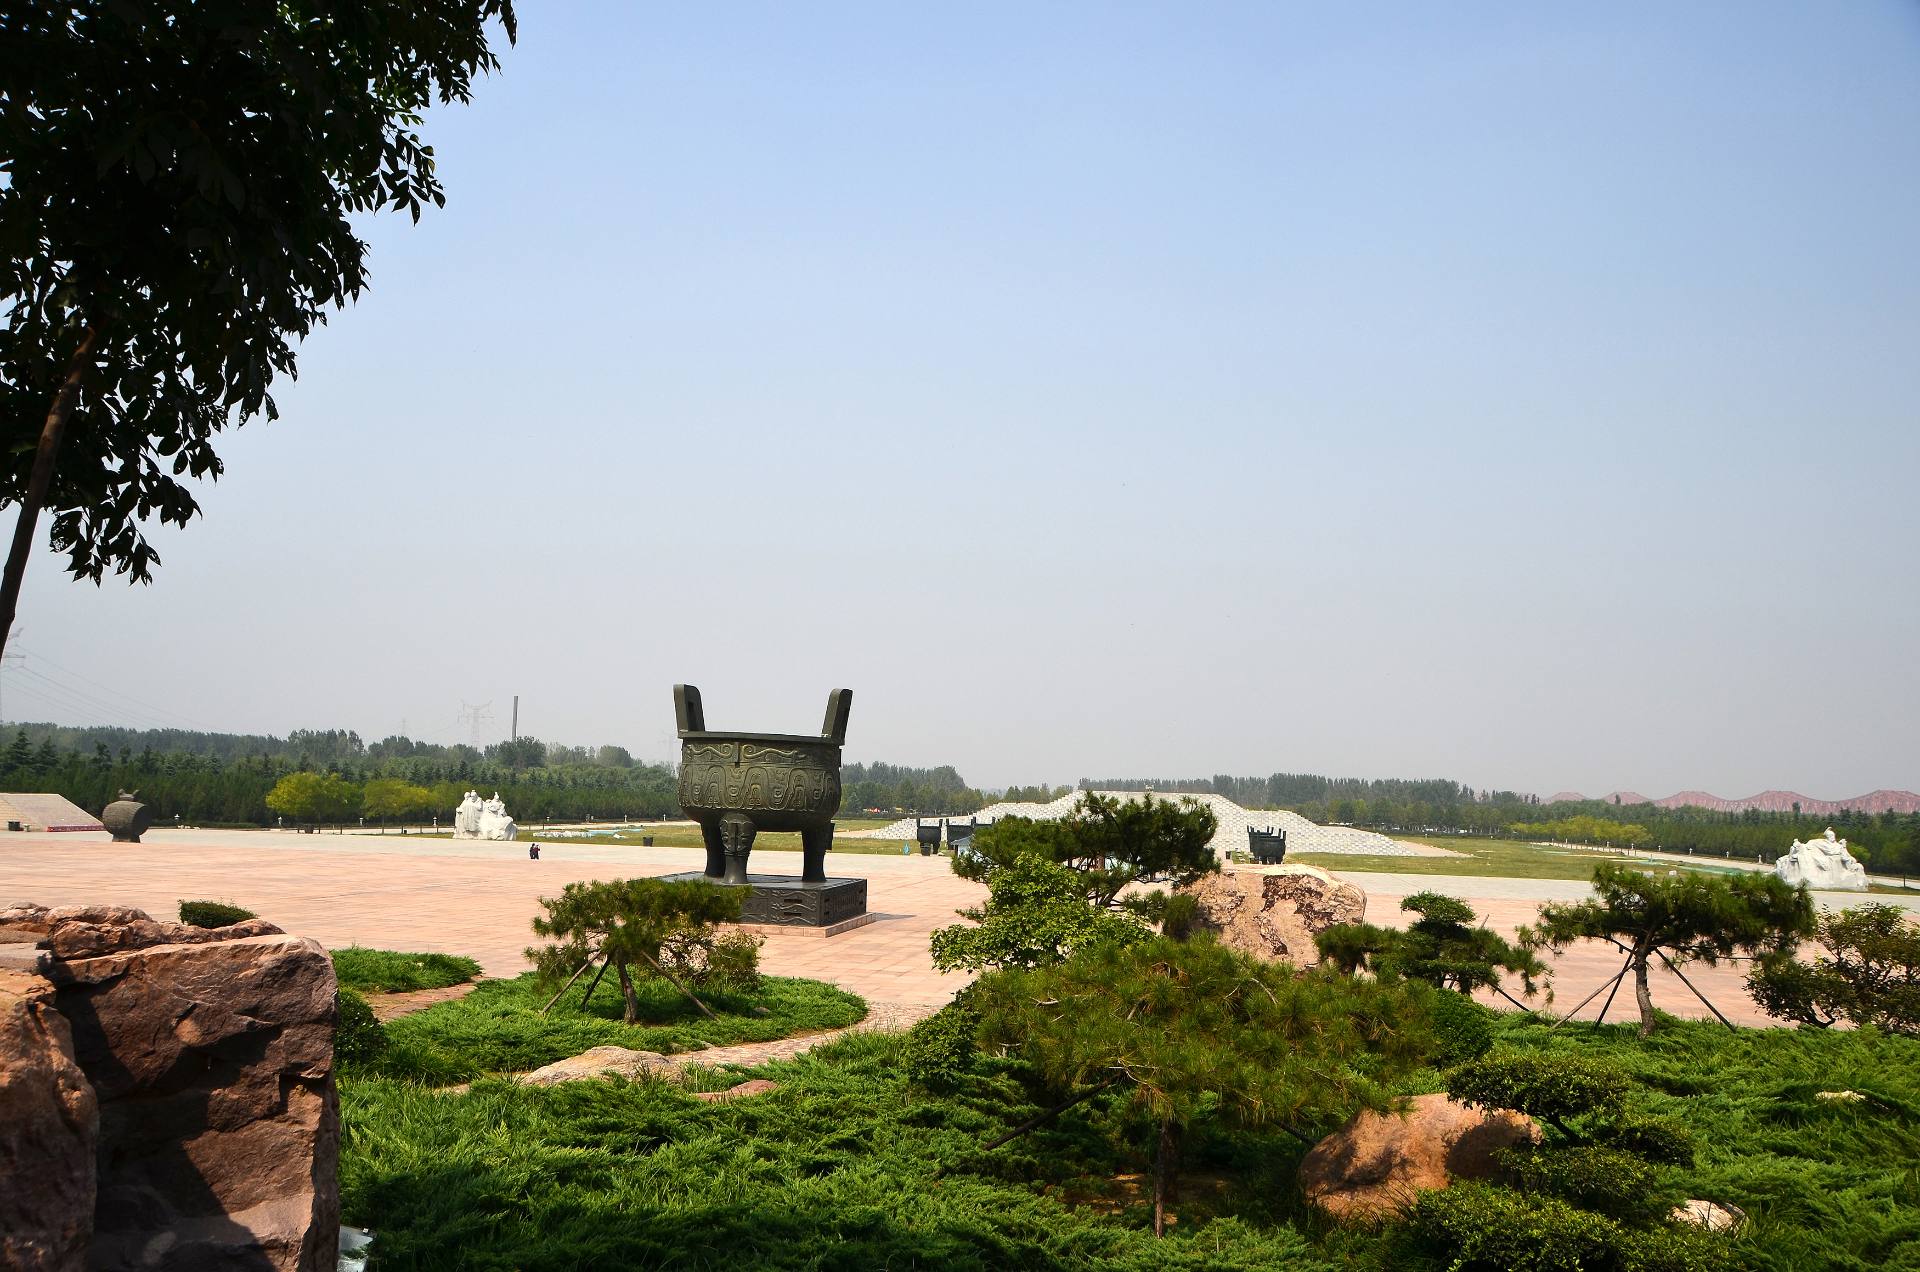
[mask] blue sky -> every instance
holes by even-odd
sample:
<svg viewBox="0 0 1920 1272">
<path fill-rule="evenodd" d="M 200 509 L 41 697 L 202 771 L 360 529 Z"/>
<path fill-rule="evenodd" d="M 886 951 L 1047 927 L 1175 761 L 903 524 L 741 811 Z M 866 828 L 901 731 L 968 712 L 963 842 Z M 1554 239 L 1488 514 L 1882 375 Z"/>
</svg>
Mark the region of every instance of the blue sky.
<svg viewBox="0 0 1920 1272">
<path fill-rule="evenodd" d="M 74 585 L 39 557 L 21 607 L 23 664 L 90 697 L 0 672 L 8 717 L 104 720 L 107 683 L 142 700 L 124 721 L 272 731 L 332 725 L 457 741 L 460 703 L 521 697 L 525 732 L 668 755 L 673 681 L 701 684 L 715 727 L 811 728 L 831 687 L 855 689 L 849 758 L 954 764 L 976 784 L 1274 770 L 1455 779 L 1535 791 L 1795 788 L 1823 798 L 1920 783 L 1920 501 L 1920 6 L 1895 4 L 974 6 L 937 13 L 894 6 L 523 5 L 521 41 L 469 105 L 427 120 L 450 198 L 444 211 L 369 220 L 374 290 L 307 345 L 280 422 L 235 433 L 202 521 L 155 536 L 164 560 L 154 588 Z"/>
</svg>

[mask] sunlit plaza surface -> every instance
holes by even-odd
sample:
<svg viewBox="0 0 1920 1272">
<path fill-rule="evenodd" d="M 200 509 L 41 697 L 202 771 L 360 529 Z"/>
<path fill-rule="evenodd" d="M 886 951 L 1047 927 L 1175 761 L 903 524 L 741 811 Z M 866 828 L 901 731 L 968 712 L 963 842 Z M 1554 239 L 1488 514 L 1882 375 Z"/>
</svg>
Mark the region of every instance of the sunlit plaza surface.
<svg viewBox="0 0 1920 1272">
<path fill-rule="evenodd" d="M 514 976 L 528 969 L 524 956 L 541 896 L 555 896 L 567 882 L 699 870 L 705 855 L 696 849 L 543 841 L 541 859 L 529 860 L 526 842 L 488 843 L 426 837 L 187 829 L 149 831 L 141 844 L 114 844 L 104 833 L 11 833 L 0 837 L 0 903 L 123 904 L 169 919 L 182 898 L 229 900 L 331 948 L 354 945 L 463 954 L 477 959 L 489 976 Z M 874 923 L 833 937 L 775 934 L 766 938 L 762 966 L 771 974 L 824 979 L 878 1003 L 927 1008 L 943 1003 L 970 978 L 933 969 L 928 936 L 984 897 L 984 888 L 954 875 L 948 858 L 837 853 L 829 857 L 829 875 L 866 878 Z M 1584 897 L 1588 886 L 1577 881 L 1353 872 L 1343 875 L 1367 891 L 1370 922 L 1399 925 L 1401 897 L 1425 889 L 1469 900 L 1491 926 L 1507 934 L 1532 919 L 1540 902 Z M 1569 1009 L 1619 970 L 1621 956 L 1610 946 L 1591 941 L 1554 958 L 1557 1010 Z M 1734 1023 L 1767 1024 L 1742 987 L 1743 964 L 1686 968 L 1687 977 Z M 1655 966 L 1651 990 L 1657 1007 L 1683 1017 L 1707 1017 L 1708 1008 L 1672 973 Z M 1608 1019 L 1625 1020 L 1632 1014 L 1631 986 L 1623 986 Z M 755 856 L 756 869 L 778 870 L 793 853 L 763 852 Z M 1859 894 L 1817 894 L 1826 908 L 1859 903 Z M 1920 900 L 1885 898 L 1920 913 Z M 1579 1015 L 1591 1020 L 1600 1008 L 1596 1001 Z"/>
</svg>

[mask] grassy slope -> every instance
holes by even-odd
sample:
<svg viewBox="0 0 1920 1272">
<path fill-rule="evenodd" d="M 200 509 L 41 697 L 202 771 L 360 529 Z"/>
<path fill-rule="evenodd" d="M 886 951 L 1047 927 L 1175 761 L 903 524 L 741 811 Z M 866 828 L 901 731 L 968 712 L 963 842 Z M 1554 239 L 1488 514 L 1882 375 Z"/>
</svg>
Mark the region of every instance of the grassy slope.
<svg viewBox="0 0 1920 1272">
<path fill-rule="evenodd" d="M 551 995 L 529 974 L 516 979 L 484 982 L 466 997 L 399 1018 L 388 1025 L 389 1049 L 380 1070 L 437 1086 L 461 1082 L 483 1074 L 526 1071 L 604 1044 L 669 1053 L 700 1049 L 702 1044 L 719 1045 L 770 1040 L 857 1023 L 865 1015 L 865 1003 L 855 995 L 814 981 L 764 977 L 758 990 L 748 994 L 702 991 L 701 995 L 720 1017 L 712 1021 L 662 979 L 638 982 L 642 1024 L 630 1026 L 621 1021 L 623 1003 L 610 973 L 583 1010 L 579 1008 L 593 977 L 583 977 L 545 1017 L 538 1011 Z"/>
<path fill-rule="evenodd" d="M 700 1105 L 673 1084 L 596 1082 L 533 1090 L 485 1080 L 460 1097 L 389 1081 L 350 1078 L 341 1085 L 348 1132 L 341 1173 L 347 1222 L 375 1229 L 383 1268 L 559 1269 L 589 1266 L 827 1268 L 1432 1268 L 1371 1234 L 1332 1231 L 1301 1211 L 1291 1180 L 1303 1148 L 1285 1136 L 1192 1136 L 1174 1237 L 1154 1243 L 1136 1179 L 1146 1161 L 1113 1131 L 1116 1115 L 1098 1099 L 1064 1116 L 1053 1128 L 983 1155 L 976 1145 L 1037 1111 L 1013 1064 L 990 1060 L 958 1095 L 935 1097 L 912 1091 L 900 1074 L 899 1036 L 857 1035 L 799 1059 L 753 1071 L 783 1084 L 774 1094 L 734 1104 Z M 1628 1027 L 1569 1026 L 1553 1034 L 1516 1014 L 1499 1026 L 1505 1045 L 1598 1049 L 1637 1073 L 1653 1110 L 1683 1116 L 1701 1138 L 1701 1161 L 1682 1181 L 1687 1194 L 1736 1203 L 1753 1217 L 1748 1235 L 1729 1245 L 1727 1267 L 1783 1272 L 1920 1266 L 1920 1043 L 1865 1033 L 1728 1031 L 1716 1024 L 1669 1022 L 1644 1045 Z M 1854 1106 L 1817 1101 L 1814 1092 L 1846 1087 L 1875 1097 Z M 1438 1089 L 1441 1076 L 1427 1071 L 1407 1091 Z"/>
<path fill-rule="evenodd" d="M 364 948 L 355 946 L 330 952 L 340 987 L 361 992 L 397 992 L 446 987 L 465 983 L 479 975 L 481 966 L 471 958 L 435 953 L 404 952 Z"/>
</svg>

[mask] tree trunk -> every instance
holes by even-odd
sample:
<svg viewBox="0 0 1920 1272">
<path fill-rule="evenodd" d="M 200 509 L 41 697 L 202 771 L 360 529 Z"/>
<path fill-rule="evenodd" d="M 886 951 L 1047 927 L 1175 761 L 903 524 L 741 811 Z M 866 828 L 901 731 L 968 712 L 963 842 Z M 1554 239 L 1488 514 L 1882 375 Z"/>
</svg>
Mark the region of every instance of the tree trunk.
<svg viewBox="0 0 1920 1272">
<path fill-rule="evenodd" d="M 25 570 L 36 537 L 37 521 L 53 478 L 59 448 L 97 341 L 97 330 L 89 325 L 70 361 L 67 373 L 52 402 L 41 433 L 26 490 L 22 496 L 12 545 L 0 582 L 0 655 L 3 651 L 12 629 Z"/>
<path fill-rule="evenodd" d="M 1648 973 L 1648 953 L 1636 946 L 1632 954 L 1636 998 L 1641 1016 L 1641 1025 L 1637 1036 L 1643 1040 L 1650 1035 L 1654 1028 L 1654 1008 L 1650 992 Z"/>
<path fill-rule="evenodd" d="M 1165 1120 L 1160 1125 L 1154 1165 L 1154 1231 L 1157 1238 L 1164 1236 L 1170 1180 L 1175 1167 L 1177 1148 L 1177 1136 L 1175 1124 L 1170 1120 Z"/>
<path fill-rule="evenodd" d="M 617 966 L 619 981 L 625 1004 L 623 1020 L 628 1025 L 638 1023 L 639 1007 L 637 996 L 626 963 L 622 960 Z"/>
</svg>

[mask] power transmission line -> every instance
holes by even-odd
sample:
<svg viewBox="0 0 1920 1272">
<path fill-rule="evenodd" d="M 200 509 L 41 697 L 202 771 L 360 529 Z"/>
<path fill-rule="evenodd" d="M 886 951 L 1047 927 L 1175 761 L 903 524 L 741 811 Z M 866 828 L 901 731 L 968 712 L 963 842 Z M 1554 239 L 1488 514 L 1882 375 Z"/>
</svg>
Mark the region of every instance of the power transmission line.
<svg viewBox="0 0 1920 1272">
<path fill-rule="evenodd" d="M 472 746 L 477 750 L 483 748 L 483 727 L 492 723 L 494 718 L 490 710 L 490 701 L 474 706 L 463 701 L 459 720 L 469 726 Z"/>
</svg>

